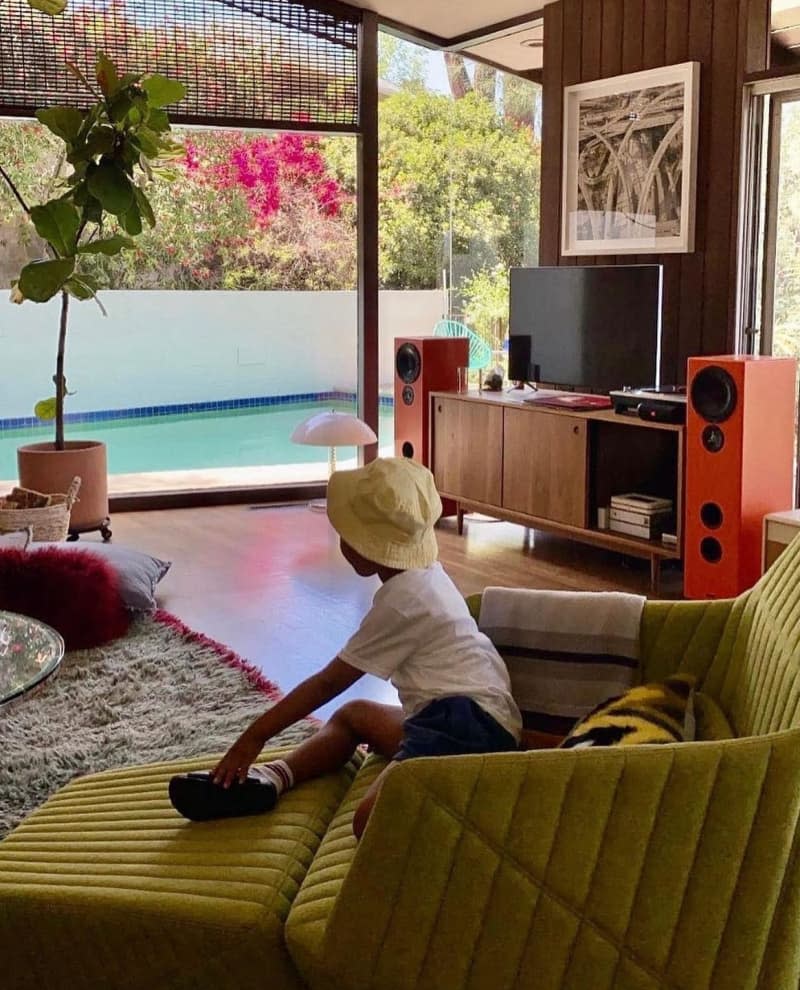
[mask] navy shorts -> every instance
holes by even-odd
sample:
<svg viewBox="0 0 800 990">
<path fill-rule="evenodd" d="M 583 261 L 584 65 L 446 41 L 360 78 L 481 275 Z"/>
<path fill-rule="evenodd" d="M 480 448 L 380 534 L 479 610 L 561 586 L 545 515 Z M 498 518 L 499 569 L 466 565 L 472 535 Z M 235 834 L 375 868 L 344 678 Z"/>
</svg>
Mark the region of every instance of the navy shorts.
<svg viewBox="0 0 800 990">
<path fill-rule="evenodd" d="M 404 721 L 402 744 L 393 759 L 397 761 L 411 758 L 516 751 L 519 746 L 512 735 L 470 698 L 462 696 L 452 696 L 434 700 Z"/>
</svg>

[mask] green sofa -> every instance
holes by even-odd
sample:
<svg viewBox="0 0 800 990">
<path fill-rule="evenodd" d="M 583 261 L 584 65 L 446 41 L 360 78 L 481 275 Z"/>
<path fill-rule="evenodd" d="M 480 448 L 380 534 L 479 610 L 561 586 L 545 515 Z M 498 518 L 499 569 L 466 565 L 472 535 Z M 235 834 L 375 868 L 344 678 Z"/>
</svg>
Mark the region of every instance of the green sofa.
<svg viewBox="0 0 800 990">
<path fill-rule="evenodd" d="M 800 985 L 800 540 L 795 542 L 754 589 L 734 601 L 647 603 L 642 617 L 642 678 L 659 679 L 676 670 L 691 671 L 726 716 L 737 738 L 660 746 L 538 752 L 409 761 L 390 773 L 360 845 L 349 828 L 354 809 L 381 764 L 371 759 L 289 792 L 274 813 L 257 818 L 193 825 L 178 819 L 166 801 L 166 780 L 180 766 L 202 766 L 204 760 L 137 768 L 85 777 L 60 791 L 0 845 L 0 946 L 3 988 L 63 988 L 310 988 L 325 990 L 496 990 L 500 988 L 786 990 Z"/>
</svg>

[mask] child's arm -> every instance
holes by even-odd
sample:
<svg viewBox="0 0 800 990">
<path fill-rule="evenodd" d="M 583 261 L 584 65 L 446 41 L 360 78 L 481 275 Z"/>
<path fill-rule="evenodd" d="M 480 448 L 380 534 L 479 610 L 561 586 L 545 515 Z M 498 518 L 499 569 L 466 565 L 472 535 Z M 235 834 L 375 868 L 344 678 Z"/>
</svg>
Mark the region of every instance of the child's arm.
<svg viewBox="0 0 800 990">
<path fill-rule="evenodd" d="M 258 756 L 266 742 L 275 735 L 336 697 L 363 676 L 363 672 L 337 657 L 324 668 L 299 684 L 282 699 L 252 723 L 232 746 L 214 770 L 212 778 L 215 783 L 228 787 L 237 779 L 242 781 L 246 778 L 248 769 Z"/>
</svg>

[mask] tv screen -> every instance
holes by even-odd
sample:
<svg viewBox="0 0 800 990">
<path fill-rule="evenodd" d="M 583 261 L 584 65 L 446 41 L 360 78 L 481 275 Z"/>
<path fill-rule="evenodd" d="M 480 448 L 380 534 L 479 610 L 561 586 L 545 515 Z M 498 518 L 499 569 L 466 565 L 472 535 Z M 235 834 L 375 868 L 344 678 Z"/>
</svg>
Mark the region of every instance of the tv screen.
<svg viewBox="0 0 800 990">
<path fill-rule="evenodd" d="M 556 386 L 595 391 L 606 391 L 627 387 L 658 387 L 660 383 L 660 356 L 662 268 L 658 265 L 622 265 L 614 266 L 515 268 L 510 269 L 509 378 L 515 381 L 540 382 Z"/>
</svg>

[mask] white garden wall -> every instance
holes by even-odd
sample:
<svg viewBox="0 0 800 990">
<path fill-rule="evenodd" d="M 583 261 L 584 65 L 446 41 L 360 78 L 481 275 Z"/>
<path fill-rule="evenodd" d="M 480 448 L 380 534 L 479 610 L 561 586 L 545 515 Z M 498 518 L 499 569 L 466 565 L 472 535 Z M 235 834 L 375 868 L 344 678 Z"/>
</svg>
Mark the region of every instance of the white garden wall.
<svg viewBox="0 0 800 990">
<path fill-rule="evenodd" d="M 67 412 L 75 412 L 356 388 L 356 293 L 342 292 L 109 291 L 101 294 L 109 316 L 104 319 L 94 302 L 72 303 L 66 367 L 68 387 L 77 393 L 68 399 Z M 2 299 L 0 303 L 0 419 L 32 415 L 34 402 L 52 393 L 59 303 L 14 305 Z M 435 291 L 385 291 L 380 293 L 380 383 L 389 386 L 393 379 L 393 341 L 396 336 L 429 334 L 441 315 L 442 293 Z"/>
</svg>

